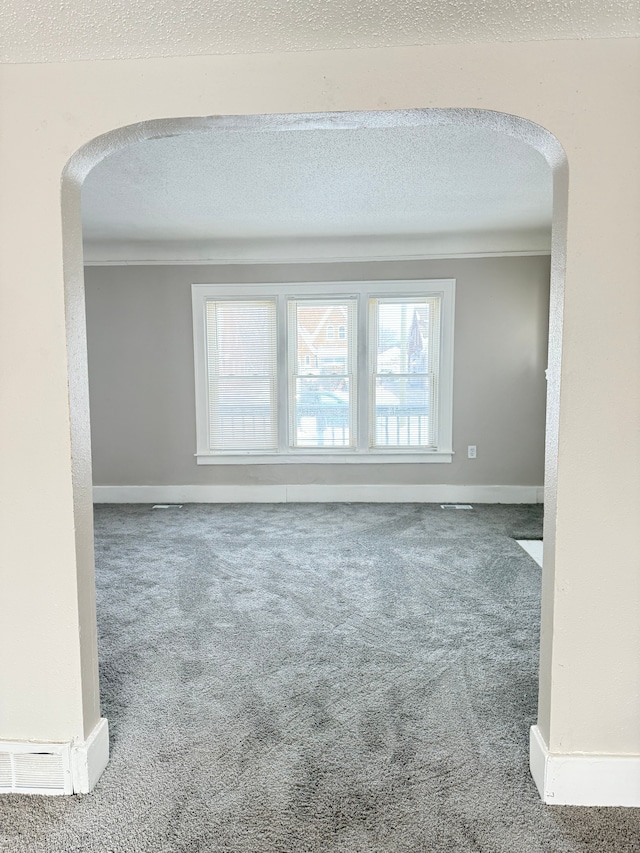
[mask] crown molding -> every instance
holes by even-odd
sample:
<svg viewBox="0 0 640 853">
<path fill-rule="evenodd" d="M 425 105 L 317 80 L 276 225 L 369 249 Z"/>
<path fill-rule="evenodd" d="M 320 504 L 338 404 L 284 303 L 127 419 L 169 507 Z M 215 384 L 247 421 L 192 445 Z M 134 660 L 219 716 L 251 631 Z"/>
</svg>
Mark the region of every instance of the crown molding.
<svg viewBox="0 0 640 853">
<path fill-rule="evenodd" d="M 213 265 L 252 264 L 295 264 L 386 261 L 543 255 L 549 255 L 551 251 L 550 233 L 547 228 L 527 231 L 496 231 L 470 234 L 357 236 L 350 237 L 206 240 L 84 240 L 84 261 L 87 266 L 122 265 L 160 265 L 183 264 Z"/>
</svg>

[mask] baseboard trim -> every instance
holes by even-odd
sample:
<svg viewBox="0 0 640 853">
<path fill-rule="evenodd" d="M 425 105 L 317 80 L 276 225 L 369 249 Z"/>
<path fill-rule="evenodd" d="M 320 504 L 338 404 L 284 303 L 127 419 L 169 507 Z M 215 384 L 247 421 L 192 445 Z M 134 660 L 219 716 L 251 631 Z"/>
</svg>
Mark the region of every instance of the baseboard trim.
<svg viewBox="0 0 640 853">
<path fill-rule="evenodd" d="M 543 502 L 544 487 L 532 486 L 491 485 L 487 486 L 449 485 L 336 485 L 305 484 L 301 485 L 170 485 L 148 486 L 93 486 L 94 503 L 244 503 L 333 502 L 446 503 L 497 503 L 514 504 Z"/>
<path fill-rule="evenodd" d="M 109 737 L 108 722 L 106 718 L 101 718 L 89 736 L 84 742 L 71 744 L 71 764 L 74 793 L 89 793 L 95 786 L 107 765 L 109 758 Z"/>
<path fill-rule="evenodd" d="M 86 740 L 61 743 L 47 743 L 32 741 L 0 741 L 0 793 L 10 793 L 44 795 L 65 795 L 89 793 L 95 786 L 108 762 L 109 756 L 108 721 L 102 717 Z"/>
<path fill-rule="evenodd" d="M 532 726 L 530 733 L 530 770 L 543 802 L 547 804 L 602 807 L 640 807 L 640 756 L 628 756 L 589 754 L 553 754 L 549 752 L 545 741 L 537 726 Z"/>
</svg>

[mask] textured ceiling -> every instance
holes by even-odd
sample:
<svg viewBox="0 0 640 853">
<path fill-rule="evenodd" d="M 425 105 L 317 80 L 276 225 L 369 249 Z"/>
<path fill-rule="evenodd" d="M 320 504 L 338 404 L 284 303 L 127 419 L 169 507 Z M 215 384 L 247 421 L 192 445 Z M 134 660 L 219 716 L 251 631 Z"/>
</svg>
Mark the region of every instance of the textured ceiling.
<svg viewBox="0 0 640 853">
<path fill-rule="evenodd" d="M 33 62 L 229 53 L 240 53 L 370 47 L 476 41 L 518 41 L 548 39 L 640 36 L 640 5 L 637 0 L 439 0 L 269 0 L 134 0 L 5 0 L 0 6 L 0 62 Z"/>
<path fill-rule="evenodd" d="M 278 132 L 206 133 L 139 142 L 106 159 L 89 174 L 83 188 L 84 237 L 89 241 L 231 240 L 350 237 L 377 235 L 442 234 L 482 231 L 549 229 L 551 217 L 551 172 L 542 156 L 524 143 L 495 131 L 437 127 Z"/>
</svg>

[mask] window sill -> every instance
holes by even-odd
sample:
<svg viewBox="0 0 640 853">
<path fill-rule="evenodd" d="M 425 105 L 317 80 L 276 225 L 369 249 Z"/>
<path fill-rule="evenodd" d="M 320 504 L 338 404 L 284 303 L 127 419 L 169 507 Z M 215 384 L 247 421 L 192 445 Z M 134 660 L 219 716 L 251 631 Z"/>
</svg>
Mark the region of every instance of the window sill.
<svg viewBox="0 0 640 853">
<path fill-rule="evenodd" d="M 197 465 L 236 465 L 249 464 L 253 465 L 270 464 L 399 464 L 449 463 L 453 461 L 453 451 L 416 452 L 412 451 L 378 452 L 372 451 L 359 453 L 352 451 L 340 453 L 336 452 L 326 453 L 322 452 L 294 451 L 285 454 L 279 453 L 268 454 L 260 452 L 247 452 L 241 453 L 202 453 L 196 454 Z"/>
</svg>

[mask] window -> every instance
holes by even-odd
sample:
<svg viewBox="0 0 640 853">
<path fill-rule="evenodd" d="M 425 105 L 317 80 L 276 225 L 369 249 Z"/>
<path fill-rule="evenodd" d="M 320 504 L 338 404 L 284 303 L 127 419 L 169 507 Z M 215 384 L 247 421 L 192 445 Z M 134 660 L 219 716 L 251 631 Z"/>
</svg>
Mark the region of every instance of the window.
<svg viewBox="0 0 640 853">
<path fill-rule="evenodd" d="M 412 447 L 436 449 L 438 445 L 438 377 L 440 318 L 440 298 L 434 296 L 421 299 L 385 298 L 371 300 L 370 345 L 371 368 L 370 372 L 371 386 L 370 447 Z"/>
<path fill-rule="evenodd" d="M 192 285 L 196 391 L 197 457 L 198 464 L 225 464 L 241 462 L 350 462 L 451 461 L 454 280 L 357 282 L 316 284 Z"/>
<path fill-rule="evenodd" d="M 276 300 L 252 301 L 227 301 L 207 300 L 206 305 L 206 367 L 207 379 L 208 443 L 209 451 L 252 450 L 277 450 L 276 327 Z"/>
<path fill-rule="evenodd" d="M 356 367 L 356 318 L 357 300 L 353 298 L 342 300 L 296 299 L 288 299 L 289 379 L 288 383 L 290 420 L 289 428 L 290 444 L 294 447 L 353 447 L 355 439 Z M 311 376 L 308 371 L 301 375 L 292 368 L 299 363 L 299 352 L 311 341 L 322 339 L 322 329 L 332 315 L 344 316 L 348 321 L 350 334 L 329 348 L 318 347 L 318 369 Z M 326 334 L 328 339 L 333 339 L 333 335 Z M 327 331 L 334 328 L 329 324 Z"/>
</svg>

